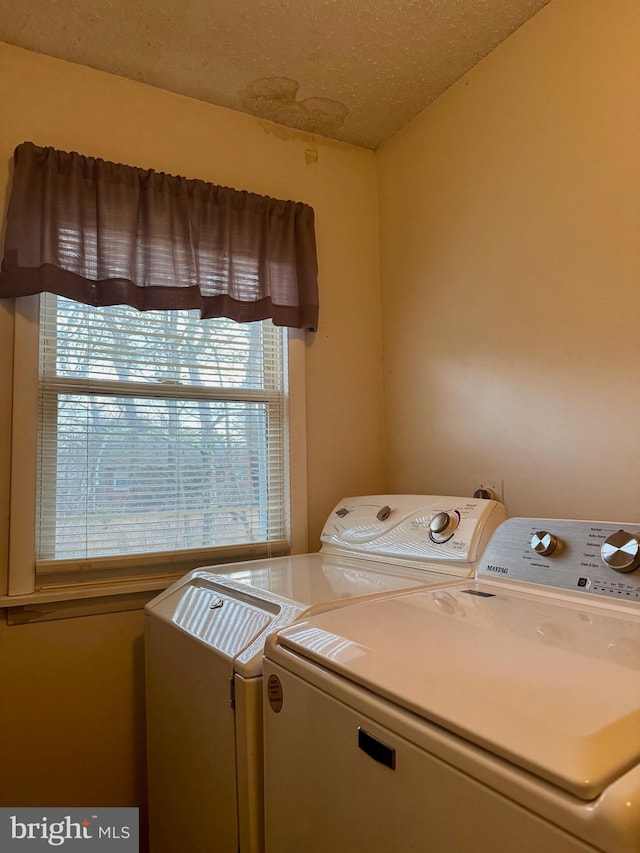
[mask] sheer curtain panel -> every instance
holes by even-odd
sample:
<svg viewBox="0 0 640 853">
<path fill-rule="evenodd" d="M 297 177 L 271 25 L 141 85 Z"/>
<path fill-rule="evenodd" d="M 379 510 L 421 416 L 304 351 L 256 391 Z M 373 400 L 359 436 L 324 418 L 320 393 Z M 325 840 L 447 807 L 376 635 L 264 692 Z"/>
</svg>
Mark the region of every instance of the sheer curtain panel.
<svg viewBox="0 0 640 853">
<path fill-rule="evenodd" d="M 94 306 L 125 304 L 140 310 L 165 309 L 198 309 L 202 318 L 227 317 L 240 323 L 271 318 L 276 325 L 315 330 L 318 317 L 317 267 L 313 208 L 300 202 L 284 201 L 191 179 L 123 165 L 25 142 L 17 147 L 0 282 L 0 297 L 24 296 L 48 292 Z"/>
</svg>

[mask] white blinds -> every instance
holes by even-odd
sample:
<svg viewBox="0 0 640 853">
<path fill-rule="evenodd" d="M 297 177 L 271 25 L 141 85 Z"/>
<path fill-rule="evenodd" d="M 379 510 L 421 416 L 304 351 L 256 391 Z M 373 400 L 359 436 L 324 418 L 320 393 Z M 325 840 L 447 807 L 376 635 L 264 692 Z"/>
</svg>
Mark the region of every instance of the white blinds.
<svg viewBox="0 0 640 853">
<path fill-rule="evenodd" d="M 36 560 L 37 572 L 56 572 L 110 556 L 153 554 L 175 562 L 177 554 L 287 538 L 287 476 L 284 332 L 267 321 L 241 325 L 225 319 L 201 321 L 196 312 L 177 311 L 139 312 L 124 305 L 97 309 L 45 293 L 41 299 Z"/>
</svg>

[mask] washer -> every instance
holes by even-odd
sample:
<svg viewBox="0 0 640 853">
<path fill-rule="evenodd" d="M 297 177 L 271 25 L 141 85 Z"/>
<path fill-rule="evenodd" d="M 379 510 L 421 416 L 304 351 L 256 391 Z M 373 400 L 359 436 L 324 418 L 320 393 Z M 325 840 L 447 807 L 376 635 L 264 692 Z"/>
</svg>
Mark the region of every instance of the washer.
<svg viewBox="0 0 640 853">
<path fill-rule="evenodd" d="M 147 605 L 145 618 L 148 774 L 151 853 L 254 853 L 263 850 L 262 658 L 266 636 L 303 615 L 356 600 L 379 597 L 402 590 L 445 584 L 473 575 L 478 558 L 497 525 L 504 519 L 504 507 L 495 501 L 450 497 L 385 495 L 344 499 L 333 509 L 322 532 L 320 553 L 247 562 L 193 571 Z M 272 692 L 271 702 L 277 704 L 277 692 Z"/>
<path fill-rule="evenodd" d="M 266 850 L 270 853 L 374 850 L 378 853 L 494 853 L 573 853 L 579 851 L 638 853 L 640 844 L 640 526 L 568 520 L 509 519 L 497 529 L 480 562 L 477 581 L 458 582 L 445 588 L 403 593 L 307 617 L 268 639 L 265 663 Z"/>
</svg>

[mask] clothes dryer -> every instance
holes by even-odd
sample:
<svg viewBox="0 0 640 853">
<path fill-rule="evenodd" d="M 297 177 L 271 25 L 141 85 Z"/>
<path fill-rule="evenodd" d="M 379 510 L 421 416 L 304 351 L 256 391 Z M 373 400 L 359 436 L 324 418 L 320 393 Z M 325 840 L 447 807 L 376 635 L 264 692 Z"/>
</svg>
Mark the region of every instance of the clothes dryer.
<svg viewBox="0 0 640 853">
<path fill-rule="evenodd" d="M 262 656 L 266 637 L 302 616 L 351 601 L 376 598 L 402 590 L 444 585 L 474 574 L 476 563 L 496 526 L 504 519 L 504 506 L 493 501 L 452 497 L 384 495 L 344 499 L 333 509 L 324 527 L 320 553 L 238 563 L 233 565 L 193 571 L 153 600 L 146 608 L 146 671 L 148 772 L 151 853 L 259 853 L 263 848 Z M 279 702 L 277 693 L 271 693 L 271 704 Z"/>
</svg>

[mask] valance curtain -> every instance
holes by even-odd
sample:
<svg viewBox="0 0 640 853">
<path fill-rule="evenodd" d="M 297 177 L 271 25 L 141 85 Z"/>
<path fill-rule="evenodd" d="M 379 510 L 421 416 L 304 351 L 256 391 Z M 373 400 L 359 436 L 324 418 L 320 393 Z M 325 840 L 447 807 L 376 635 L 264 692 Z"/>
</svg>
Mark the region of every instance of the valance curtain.
<svg viewBox="0 0 640 853">
<path fill-rule="evenodd" d="M 317 265 L 313 209 L 303 203 L 278 200 L 201 181 L 123 165 L 25 142 L 17 147 L 0 282 L 0 297 L 26 296 L 46 291 L 94 306 L 126 304 L 141 310 L 162 309 L 199 309 L 202 318 L 227 317 L 243 323 L 271 317 L 276 325 L 316 329 L 318 316 Z"/>
</svg>

